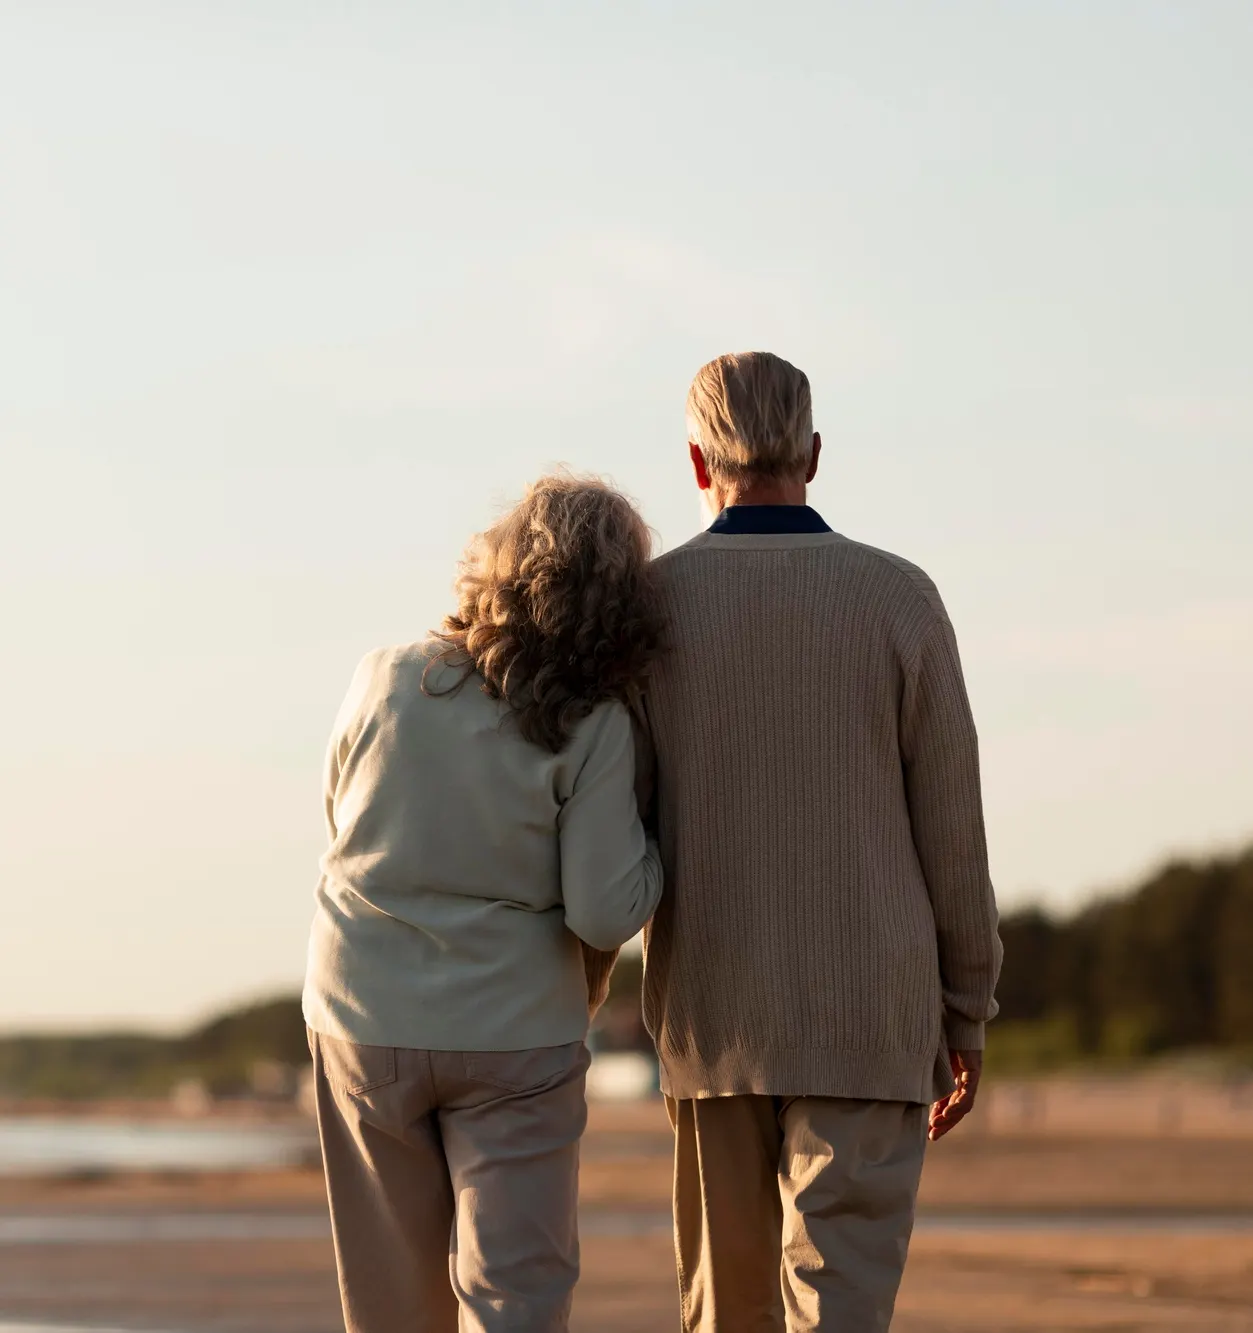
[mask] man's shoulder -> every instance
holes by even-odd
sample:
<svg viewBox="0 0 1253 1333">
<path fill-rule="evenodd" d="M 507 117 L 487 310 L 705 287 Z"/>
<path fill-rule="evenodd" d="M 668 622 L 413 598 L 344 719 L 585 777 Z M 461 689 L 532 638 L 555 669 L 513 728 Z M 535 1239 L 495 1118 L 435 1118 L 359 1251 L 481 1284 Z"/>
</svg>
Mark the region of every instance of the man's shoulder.
<svg viewBox="0 0 1253 1333">
<path fill-rule="evenodd" d="M 708 533 L 703 531 L 678 546 L 655 557 L 652 562 L 653 569 L 663 576 L 671 574 L 689 565 L 692 556 L 706 546 Z"/>
<path fill-rule="evenodd" d="M 894 591 L 915 608 L 925 608 L 940 618 L 948 618 L 936 584 L 921 567 L 899 555 L 852 539 L 842 534 L 834 534 L 836 540 L 802 548 L 808 558 L 820 563 L 841 565 L 869 576 L 871 580 Z M 708 542 L 708 533 L 702 532 L 683 544 L 657 557 L 653 566 L 664 581 L 691 578 L 699 580 L 710 577 L 710 565 L 702 558 L 721 549 Z"/>
<path fill-rule="evenodd" d="M 883 579 L 903 592 L 923 601 L 930 610 L 940 617 L 947 619 L 947 614 L 935 582 L 921 567 L 895 553 L 847 538 L 843 544 L 847 559 L 875 572 Z"/>
</svg>

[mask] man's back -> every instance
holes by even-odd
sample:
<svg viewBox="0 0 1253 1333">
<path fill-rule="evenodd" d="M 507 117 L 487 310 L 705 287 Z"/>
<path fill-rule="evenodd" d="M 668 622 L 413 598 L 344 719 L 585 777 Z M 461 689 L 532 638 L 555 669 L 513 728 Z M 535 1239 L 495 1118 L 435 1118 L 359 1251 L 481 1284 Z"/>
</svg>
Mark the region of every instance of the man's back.
<svg viewBox="0 0 1253 1333">
<path fill-rule="evenodd" d="M 952 1088 L 942 1037 L 955 1049 L 979 1047 L 996 977 L 995 908 L 986 866 L 976 741 L 951 628 L 934 585 L 912 564 L 828 532 L 700 535 L 658 561 L 673 643 L 649 690 L 649 713 L 658 755 L 658 805 L 668 890 L 647 940 L 646 1016 L 661 1053 L 666 1091 L 676 1099 L 758 1093 L 926 1102 Z"/>
<path fill-rule="evenodd" d="M 658 757 L 657 790 L 667 891 L 646 940 L 645 1013 L 660 1054 L 675 1142 L 676 1254 L 685 1333 L 885 1329 L 889 1326 L 911 1231 L 926 1141 L 950 1132 L 974 1106 L 1000 954 L 980 803 L 977 744 L 951 627 L 933 584 L 909 563 L 834 534 L 807 502 L 822 452 L 807 375 L 774 353 L 756 351 L 719 356 L 696 372 L 686 402 L 688 455 L 711 529 L 655 564 L 670 620 L 672 651 L 658 666 L 647 696 Z"/>
</svg>

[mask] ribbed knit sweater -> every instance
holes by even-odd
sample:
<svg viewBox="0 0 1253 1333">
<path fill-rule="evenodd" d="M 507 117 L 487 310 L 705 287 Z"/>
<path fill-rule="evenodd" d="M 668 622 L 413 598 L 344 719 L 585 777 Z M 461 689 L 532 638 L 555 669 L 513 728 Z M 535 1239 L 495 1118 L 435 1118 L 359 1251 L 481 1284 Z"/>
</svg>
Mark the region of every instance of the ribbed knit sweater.
<svg viewBox="0 0 1253 1333">
<path fill-rule="evenodd" d="M 648 713 L 657 753 L 657 804 L 666 893 L 646 937 L 645 1016 L 661 1056 L 663 1089 L 677 1099 L 739 1094 L 814 1095 L 926 1102 L 953 1089 L 946 1050 L 981 1048 L 1001 958 L 982 816 L 977 742 L 952 628 L 934 584 L 911 563 L 832 533 L 703 535 L 658 559 L 673 644 L 649 685 Z"/>
</svg>

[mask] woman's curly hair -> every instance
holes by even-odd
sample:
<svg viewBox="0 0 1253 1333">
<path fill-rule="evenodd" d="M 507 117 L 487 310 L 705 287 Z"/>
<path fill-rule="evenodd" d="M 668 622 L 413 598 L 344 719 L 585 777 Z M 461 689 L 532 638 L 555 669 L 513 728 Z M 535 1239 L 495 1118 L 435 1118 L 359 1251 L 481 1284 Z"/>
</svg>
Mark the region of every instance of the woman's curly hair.
<svg viewBox="0 0 1253 1333">
<path fill-rule="evenodd" d="M 630 700 L 663 646 L 664 622 L 650 561 L 652 536 L 637 509 L 626 497 L 598 480 L 557 473 L 537 480 L 516 507 L 472 541 L 462 562 L 456 584 L 458 607 L 433 637 L 446 646 L 434 660 L 465 661 L 465 673 L 454 689 L 477 672 L 485 694 L 508 701 L 525 738 L 554 752 L 561 751 L 576 723 L 603 700 Z"/>
</svg>

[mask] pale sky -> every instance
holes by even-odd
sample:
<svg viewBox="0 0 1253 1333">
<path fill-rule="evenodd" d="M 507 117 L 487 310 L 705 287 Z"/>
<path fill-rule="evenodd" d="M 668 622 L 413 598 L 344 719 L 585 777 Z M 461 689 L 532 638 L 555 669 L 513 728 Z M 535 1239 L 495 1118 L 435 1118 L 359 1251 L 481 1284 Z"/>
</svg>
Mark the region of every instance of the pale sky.
<svg viewBox="0 0 1253 1333">
<path fill-rule="evenodd" d="M 1037 898 L 1061 907 L 1130 882 L 1169 852 L 1227 848 L 1253 837 L 1253 388 L 1253 79 L 1253 7 L 1244 0 L 1083 0 L 548 3 L 0 3 L 0 617 L 6 743 L 0 751 L 0 1027 L 187 1022 L 215 1006 L 298 985 L 322 839 L 318 772 L 329 727 L 358 656 L 375 645 L 418 637 L 444 613 L 455 559 L 468 536 L 553 461 L 609 475 L 639 499 L 665 548 L 694 533 L 700 513 L 687 473 L 682 402 L 692 372 L 717 352 L 768 347 L 808 370 L 826 449 L 812 500 L 838 530 L 912 558 L 937 579 L 957 627 L 981 735 L 992 871 L 1006 907 Z"/>
</svg>

